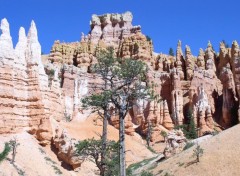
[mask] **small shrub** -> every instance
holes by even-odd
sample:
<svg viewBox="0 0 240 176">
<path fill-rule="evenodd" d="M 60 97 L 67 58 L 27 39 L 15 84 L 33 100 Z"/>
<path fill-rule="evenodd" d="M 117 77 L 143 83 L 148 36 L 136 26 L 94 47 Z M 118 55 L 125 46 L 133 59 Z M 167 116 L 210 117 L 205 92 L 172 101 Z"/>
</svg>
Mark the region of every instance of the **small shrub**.
<svg viewBox="0 0 240 176">
<path fill-rule="evenodd" d="M 147 171 L 142 171 L 140 176 L 153 176 L 153 174 Z"/>
<path fill-rule="evenodd" d="M 66 122 L 70 122 L 71 120 L 71 115 L 66 112 L 64 113 L 65 119 Z"/>
<path fill-rule="evenodd" d="M 173 48 L 170 48 L 169 50 L 169 54 L 170 56 L 174 56 L 174 52 Z"/>
<path fill-rule="evenodd" d="M 183 149 L 184 150 L 188 150 L 186 149 L 190 148 L 195 145 L 193 142 L 187 142 Z"/>
<path fill-rule="evenodd" d="M 55 73 L 55 70 L 53 69 L 52 68 L 49 72 L 49 76 L 52 76 L 53 77 Z"/>
<path fill-rule="evenodd" d="M 175 176 L 171 174 L 170 174 L 167 172 L 163 175 L 166 176 Z"/>
<path fill-rule="evenodd" d="M 52 160 L 52 159 L 48 157 L 44 157 L 45 160 L 48 161 L 53 164 L 56 164 L 56 162 Z"/>
<path fill-rule="evenodd" d="M 39 147 L 39 149 L 38 147 L 39 151 L 43 154 L 47 154 L 46 153 L 43 149 Z"/>
<path fill-rule="evenodd" d="M 18 168 L 18 166 L 14 163 L 12 163 L 14 168 L 17 170 L 19 176 L 25 176 L 25 171 L 21 170 L 23 169 Z"/>
<path fill-rule="evenodd" d="M 127 168 L 133 171 L 138 169 L 143 166 L 146 165 L 153 160 L 157 158 L 157 156 L 152 158 L 151 158 L 143 160 L 143 161 L 136 163 L 132 164 Z"/>
<path fill-rule="evenodd" d="M 153 148 L 149 146 L 148 148 L 147 146 L 148 150 L 149 150 L 153 153 L 157 153 L 156 152 Z"/>
<path fill-rule="evenodd" d="M 9 144 L 10 143 L 5 143 L 4 149 L 3 150 L 1 154 L 0 152 L 0 163 L 4 160 L 5 160 L 11 150 L 11 148 Z"/>
<path fill-rule="evenodd" d="M 17 147 L 21 144 L 19 143 L 18 143 L 16 138 L 14 137 L 13 139 L 9 141 L 9 145 L 11 146 L 12 152 L 12 158 L 11 163 L 14 163 L 15 162 L 15 158 L 17 153 Z"/>
<path fill-rule="evenodd" d="M 149 40 L 149 42 L 153 40 L 147 35 L 146 38 L 148 42 Z"/>
<path fill-rule="evenodd" d="M 196 149 L 193 150 L 193 154 L 192 157 L 196 157 L 196 162 L 200 162 L 200 158 L 203 154 L 203 150 L 204 151 L 200 146 L 200 145 L 197 144 L 197 145 Z"/>
<path fill-rule="evenodd" d="M 61 171 L 57 166 L 53 165 L 52 166 L 55 171 L 55 174 L 61 175 L 63 173 Z"/>
<path fill-rule="evenodd" d="M 161 131 L 160 135 L 164 138 L 164 143 L 165 141 L 167 136 L 167 132 L 165 131 Z"/>
<path fill-rule="evenodd" d="M 180 167 L 184 165 L 185 164 L 180 162 L 178 163 L 179 167 Z"/>
</svg>

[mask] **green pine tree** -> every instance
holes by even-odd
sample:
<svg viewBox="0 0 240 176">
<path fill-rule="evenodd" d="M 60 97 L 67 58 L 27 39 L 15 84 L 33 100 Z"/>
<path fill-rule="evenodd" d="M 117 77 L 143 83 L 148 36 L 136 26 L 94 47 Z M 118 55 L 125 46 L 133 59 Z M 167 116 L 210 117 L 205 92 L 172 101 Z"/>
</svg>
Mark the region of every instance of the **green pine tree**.
<svg viewBox="0 0 240 176">
<path fill-rule="evenodd" d="M 189 108 L 188 115 L 189 122 L 188 129 L 188 134 L 187 138 L 192 139 L 196 139 L 198 137 L 197 134 L 196 129 L 196 125 L 194 121 L 193 114 L 192 116 L 192 112 Z"/>
<path fill-rule="evenodd" d="M 5 143 L 4 149 L 3 150 L 0 154 L 0 163 L 4 160 L 5 160 L 11 150 L 11 148 L 9 144 L 10 143 Z"/>
<path fill-rule="evenodd" d="M 169 50 L 169 54 L 170 56 L 174 56 L 174 52 L 173 48 L 170 48 Z"/>
</svg>

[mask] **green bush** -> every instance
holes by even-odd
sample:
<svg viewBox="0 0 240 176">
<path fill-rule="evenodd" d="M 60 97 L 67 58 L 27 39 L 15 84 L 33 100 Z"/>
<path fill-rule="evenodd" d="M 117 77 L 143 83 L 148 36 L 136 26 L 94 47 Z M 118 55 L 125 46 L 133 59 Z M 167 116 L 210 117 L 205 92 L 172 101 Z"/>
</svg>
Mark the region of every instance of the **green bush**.
<svg viewBox="0 0 240 176">
<path fill-rule="evenodd" d="M 0 163 L 4 160 L 5 160 L 11 150 L 11 148 L 9 144 L 10 143 L 5 143 L 5 145 L 2 153 L 0 153 Z"/>
<path fill-rule="evenodd" d="M 173 48 L 170 48 L 169 50 L 169 54 L 170 56 L 174 56 L 174 52 Z"/>
<path fill-rule="evenodd" d="M 49 72 L 49 76 L 54 76 L 55 72 L 54 68 L 53 70 L 52 68 Z"/>
<path fill-rule="evenodd" d="M 106 176 L 119 175 L 119 164 L 120 164 L 118 148 L 119 148 L 119 143 L 114 141 L 107 141 L 106 151 L 105 160 L 103 164 L 101 161 L 102 141 L 103 140 L 97 140 L 93 138 L 92 139 L 82 140 L 84 141 L 79 141 L 76 145 L 77 151 L 76 149 L 77 154 L 84 157 L 93 159 L 95 163 L 100 171 L 105 167 L 105 171 L 104 175 Z"/>
<path fill-rule="evenodd" d="M 152 39 L 147 35 L 146 38 L 148 42 L 149 40 L 149 43 Z"/>
<path fill-rule="evenodd" d="M 140 176 L 153 176 L 153 174 L 147 171 L 142 171 Z"/>
</svg>

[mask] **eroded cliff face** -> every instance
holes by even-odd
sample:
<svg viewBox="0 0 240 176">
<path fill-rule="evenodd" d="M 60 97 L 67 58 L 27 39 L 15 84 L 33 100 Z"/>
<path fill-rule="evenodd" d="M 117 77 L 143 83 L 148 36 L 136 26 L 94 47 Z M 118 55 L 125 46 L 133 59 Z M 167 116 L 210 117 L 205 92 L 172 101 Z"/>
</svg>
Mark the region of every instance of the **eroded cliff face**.
<svg viewBox="0 0 240 176">
<path fill-rule="evenodd" d="M 224 129 L 232 126 L 238 122 L 239 113 L 238 113 L 240 89 L 240 60 L 239 45 L 234 41 L 231 48 L 226 48 L 224 44 L 220 43 L 220 55 L 215 53 L 209 41 L 206 50 L 200 49 L 197 57 L 192 55 L 190 47 L 186 46 L 184 55 L 180 40 L 177 45 L 176 57 L 163 54 L 154 54 L 152 41 L 141 32 L 141 26 L 132 26 L 133 15 L 129 12 L 122 14 L 115 14 L 93 15 L 91 21 L 89 35 L 82 34 L 80 42 L 64 43 L 55 40 L 47 61 L 43 66 L 41 59 L 41 47 L 38 41 L 36 26 L 33 21 L 26 37 L 24 28 L 20 28 L 18 43 L 14 50 L 10 34 L 9 25 L 6 19 L 2 20 L 1 27 L 2 33 L 0 39 L 0 106 L 1 110 L 0 115 L 0 133 L 13 133 L 26 128 L 30 133 L 34 134 L 43 144 L 48 142 L 52 136 L 52 130 L 48 119 L 67 120 L 75 119 L 84 121 L 91 112 L 82 109 L 80 99 L 96 91 L 95 86 L 103 84 L 100 78 L 91 72 L 91 67 L 96 61 L 96 57 L 99 51 L 110 46 L 113 47 L 117 57 L 138 59 L 144 61 L 149 67 L 147 78 L 155 84 L 155 93 L 160 96 L 161 101 L 155 101 L 137 100 L 133 108 L 126 117 L 126 133 L 132 135 L 136 132 L 147 136 L 147 129 L 150 124 L 153 132 L 151 138 L 154 142 L 160 138 L 160 131 L 172 130 L 175 126 L 189 123 L 189 113 L 192 115 L 201 135 Z M 118 117 L 112 117 L 110 124 L 118 128 Z"/>
<path fill-rule="evenodd" d="M 24 28 L 21 27 L 19 31 L 19 40 L 15 49 L 13 48 L 12 39 L 11 40 L 9 25 L 6 19 L 1 20 L 1 27 L 2 33 L 0 37 L 0 106 L 1 110 L 0 115 L 0 134 L 5 133 L 13 133 L 18 132 L 24 129 L 35 135 L 43 145 L 50 142 L 52 136 L 51 131 L 51 126 L 49 122 L 49 118 L 54 118 L 58 120 L 62 119 L 63 114 L 62 110 L 63 105 L 61 99 L 61 93 L 59 81 L 58 79 L 54 79 L 51 87 L 48 86 L 48 77 L 44 70 L 44 67 L 41 60 L 41 47 L 38 41 L 37 31 L 35 23 L 32 21 L 27 37 Z"/>
<path fill-rule="evenodd" d="M 90 83 L 93 75 L 91 72 L 91 65 L 96 63 L 96 56 L 99 50 L 111 46 L 114 48 L 116 56 L 123 58 L 128 58 L 139 59 L 147 63 L 150 70 L 148 76 L 149 81 L 153 81 L 157 85 L 154 92 L 161 97 L 161 102 L 149 102 L 141 100 L 137 100 L 133 108 L 129 113 L 126 119 L 126 133 L 131 135 L 136 131 L 146 136 L 148 126 L 151 125 L 152 131 L 152 140 L 160 139 L 159 132 L 173 129 L 174 126 L 189 123 L 189 113 L 192 115 L 196 124 L 199 129 L 199 136 L 218 130 L 221 130 L 232 126 L 238 122 L 237 118 L 239 116 L 237 112 L 239 104 L 238 98 L 240 92 L 238 76 L 238 69 L 239 47 L 236 41 L 233 42 L 232 48 L 226 48 L 222 42 L 220 45 L 220 53 L 219 55 L 214 51 L 210 42 L 205 50 L 199 49 L 199 56 L 193 56 L 189 46 L 185 46 L 185 55 L 182 50 L 181 41 L 177 44 L 176 56 L 171 56 L 164 54 L 153 54 L 153 46 L 152 41 L 141 32 L 141 26 L 132 26 L 133 15 L 129 12 L 122 14 L 115 14 L 93 15 L 91 21 L 89 35 L 82 34 L 81 41 L 73 43 L 62 43 L 55 41 L 49 56 L 49 61 L 55 65 L 61 65 L 64 63 L 79 71 L 78 80 L 85 79 L 85 88 L 76 87 L 76 78 L 69 79 L 68 71 L 64 68 L 62 87 L 68 87 L 68 96 L 73 98 L 69 102 L 79 102 L 82 96 L 88 95 L 95 82 Z M 110 122 L 113 126 L 118 127 L 118 122 L 117 117 L 113 117 Z M 78 97 L 78 101 L 74 101 L 74 97 Z M 79 113 L 76 109 L 74 114 Z M 72 76 L 76 72 L 71 72 Z M 73 108 L 69 108 L 71 113 Z"/>
</svg>

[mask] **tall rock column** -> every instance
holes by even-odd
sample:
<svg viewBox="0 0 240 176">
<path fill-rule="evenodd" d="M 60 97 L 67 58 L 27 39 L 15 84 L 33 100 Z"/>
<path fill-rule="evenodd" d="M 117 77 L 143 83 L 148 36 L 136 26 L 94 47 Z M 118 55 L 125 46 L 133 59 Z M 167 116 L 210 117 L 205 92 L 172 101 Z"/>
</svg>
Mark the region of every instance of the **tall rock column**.
<svg viewBox="0 0 240 176">
<path fill-rule="evenodd" d="M 100 39 L 102 35 L 101 23 L 100 19 L 97 15 L 93 14 L 95 15 L 92 15 L 92 18 L 90 22 L 91 28 L 92 29 L 91 32 L 91 42 L 97 44 Z"/>
<path fill-rule="evenodd" d="M 180 75 L 180 79 L 183 80 L 184 78 L 184 71 L 183 73 L 184 65 L 183 54 L 181 46 L 181 41 L 179 40 L 177 45 L 176 58 L 176 63 L 175 61 L 176 68 L 177 68 Z"/>
<path fill-rule="evenodd" d="M 204 56 L 204 52 L 202 48 L 200 48 L 199 53 L 197 59 L 197 64 L 198 68 L 203 69 L 201 70 L 205 70 L 205 63 Z"/>
<path fill-rule="evenodd" d="M 193 76 L 194 63 L 193 56 L 191 52 L 191 51 L 190 47 L 186 45 L 185 52 L 186 60 L 185 58 L 186 66 L 186 70 L 187 80 L 191 80 Z"/>
<path fill-rule="evenodd" d="M 181 89 L 181 85 L 180 76 L 176 69 L 173 69 L 171 77 L 172 77 L 173 89 L 171 93 L 171 97 L 172 109 L 173 118 L 175 125 L 182 125 L 183 123 L 183 117 L 184 119 L 183 112 L 183 93 Z"/>
<path fill-rule="evenodd" d="M 232 45 L 231 54 L 231 60 L 232 66 L 234 77 L 235 84 L 236 88 L 239 101 L 238 115 L 238 119 L 240 123 L 240 98 L 239 100 L 240 94 L 240 53 L 239 46 L 237 42 L 238 41 L 233 41 Z"/>
<path fill-rule="evenodd" d="M 103 23 L 104 27 L 102 33 L 103 34 L 102 37 L 106 44 L 111 44 L 113 40 L 114 35 L 113 26 L 112 28 L 111 14 L 105 14 L 103 18 Z"/>
<path fill-rule="evenodd" d="M 222 125 L 226 128 L 231 127 L 232 125 L 232 118 L 233 114 L 232 113 L 232 109 L 234 106 L 234 102 L 236 98 L 235 87 L 234 80 L 232 72 L 230 68 L 230 64 L 228 63 L 222 70 L 220 74 L 220 78 L 223 85 L 223 101 L 222 114 L 223 112 L 222 121 Z"/>
</svg>

